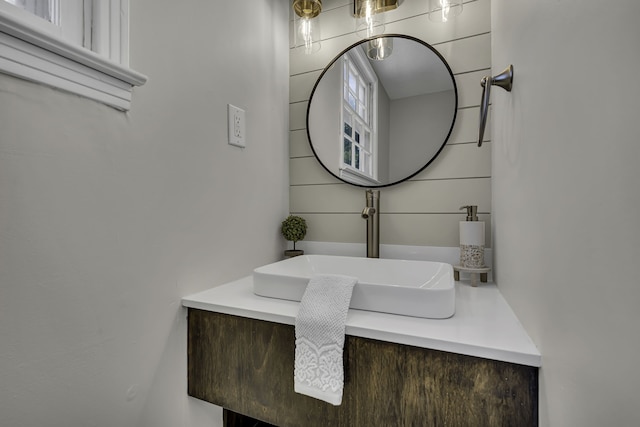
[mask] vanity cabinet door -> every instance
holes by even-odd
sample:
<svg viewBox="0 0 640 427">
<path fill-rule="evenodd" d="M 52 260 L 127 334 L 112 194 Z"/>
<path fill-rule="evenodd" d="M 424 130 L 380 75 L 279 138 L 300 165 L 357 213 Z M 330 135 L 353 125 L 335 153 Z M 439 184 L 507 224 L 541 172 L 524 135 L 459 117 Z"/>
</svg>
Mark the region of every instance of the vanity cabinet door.
<svg viewBox="0 0 640 427">
<path fill-rule="evenodd" d="M 505 426 L 523 427 L 538 425 L 538 368 L 350 336 L 346 337 L 344 354 L 345 368 L 345 385 L 342 405 L 336 406 L 293 392 L 293 376 L 295 335 L 293 326 L 193 309 L 189 309 L 188 354 L 188 395 L 225 407 L 225 418 L 237 423 L 228 426 L 244 426 L 241 414 L 280 427 L 319 426 L 345 427 L 374 426 Z"/>
<path fill-rule="evenodd" d="M 271 424 L 257 420 L 253 418 L 236 413 L 227 409 L 223 409 L 223 426 L 226 427 L 277 427 Z"/>
</svg>

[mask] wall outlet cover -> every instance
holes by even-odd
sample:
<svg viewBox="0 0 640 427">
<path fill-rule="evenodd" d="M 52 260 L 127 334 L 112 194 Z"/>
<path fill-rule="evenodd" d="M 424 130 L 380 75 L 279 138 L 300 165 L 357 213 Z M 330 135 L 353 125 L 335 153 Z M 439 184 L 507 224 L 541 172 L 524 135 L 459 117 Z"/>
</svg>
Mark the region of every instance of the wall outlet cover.
<svg viewBox="0 0 640 427">
<path fill-rule="evenodd" d="M 246 147 L 245 128 L 245 110 L 230 104 L 228 104 L 228 144 L 244 148 Z"/>
</svg>

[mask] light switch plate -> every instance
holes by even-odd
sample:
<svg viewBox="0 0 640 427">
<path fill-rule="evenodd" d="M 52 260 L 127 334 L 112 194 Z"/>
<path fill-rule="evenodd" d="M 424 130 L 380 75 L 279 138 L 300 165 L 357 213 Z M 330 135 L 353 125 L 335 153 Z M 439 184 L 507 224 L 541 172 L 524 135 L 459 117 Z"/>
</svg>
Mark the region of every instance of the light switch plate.
<svg viewBox="0 0 640 427">
<path fill-rule="evenodd" d="M 245 111 L 242 109 L 228 103 L 228 143 L 232 145 L 244 148 L 246 147 L 245 128 Z"/>
</svg>

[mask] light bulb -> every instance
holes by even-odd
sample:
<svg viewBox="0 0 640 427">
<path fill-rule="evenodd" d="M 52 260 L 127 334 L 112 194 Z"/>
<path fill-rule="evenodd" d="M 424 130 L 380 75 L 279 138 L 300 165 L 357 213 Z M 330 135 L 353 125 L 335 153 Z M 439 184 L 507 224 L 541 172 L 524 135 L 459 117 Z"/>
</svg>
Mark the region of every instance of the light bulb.
<svg viewBox="0 0 640 427">
<path fill-rule="evenodd" d="M 384 23 L 382 13 L 376 13 L 374 1 L 368 0 L 362 2 L 361 7 L 356 16 L 356 32 L 359 37 L 364 38 L 368 38 L 384 33 Z"/>
<path fill-rule="evenodd" d="M 376 38 L 368 42 L 367 47 L 367 55 L 370 59 L 377 60 L 383 60 L 388 58 L 391 54 L 393 50 L 393 38 L 389 37 L 379 37 L 381 38 Z"/>
<path fill-rule="evenodd" d="M 447 22 L 449 13 L 450 13 L 450 5 L 448 1 L 449 0 L 440 0 L 441 10 L 441 18 L 442 22 Z"/>
<path fill-rule="evenodd" d="M 433 21 L 441 22 L 445 23 L 462 12 L 463 6 L 462 0 L 429 0 L 429 19 Z"/>
<path fill-rule="evenodd" d="M 312 50 L 313 40 L 313 36 L 312 27 L 309 19 L 305 18 L 301 18 L 300 30 L 301 38 L 304 45 L 304 49 L 306 54 L 310 54 Z"/>
<path fill-rule="evenodd" d="M 297 17 L 294 23 L 295 27 L 295 48 L 300 50 L 305 54 L 311 54 L 316 52 L 321 48 L 320 39 L 320 30 L 318 20 L 317 18 Z"/>
</svg>

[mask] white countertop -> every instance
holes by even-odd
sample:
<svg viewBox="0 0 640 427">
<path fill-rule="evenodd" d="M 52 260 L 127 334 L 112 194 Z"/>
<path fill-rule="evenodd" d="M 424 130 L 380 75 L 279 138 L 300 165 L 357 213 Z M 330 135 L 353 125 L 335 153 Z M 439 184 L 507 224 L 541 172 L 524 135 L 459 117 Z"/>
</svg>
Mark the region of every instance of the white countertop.
<svg viewBox="0 0 640 427">
<path fill-rule="evenodd" d="M 456 282 L 456 314 L 448 319 L 426 319 L 350 309 L 346 323 L 346 334 L 350 335 L 502 361 L 537 367 L 541 367 L 541 355 L 495 285 L 483 283 L 475 288 L 464 282 Z M 285 324 L 294 325 L 300 302 L 261 297 L 253 294 L 253 282 L 251 276 L 182 298 L 182 306 Z"/>
</svg>

